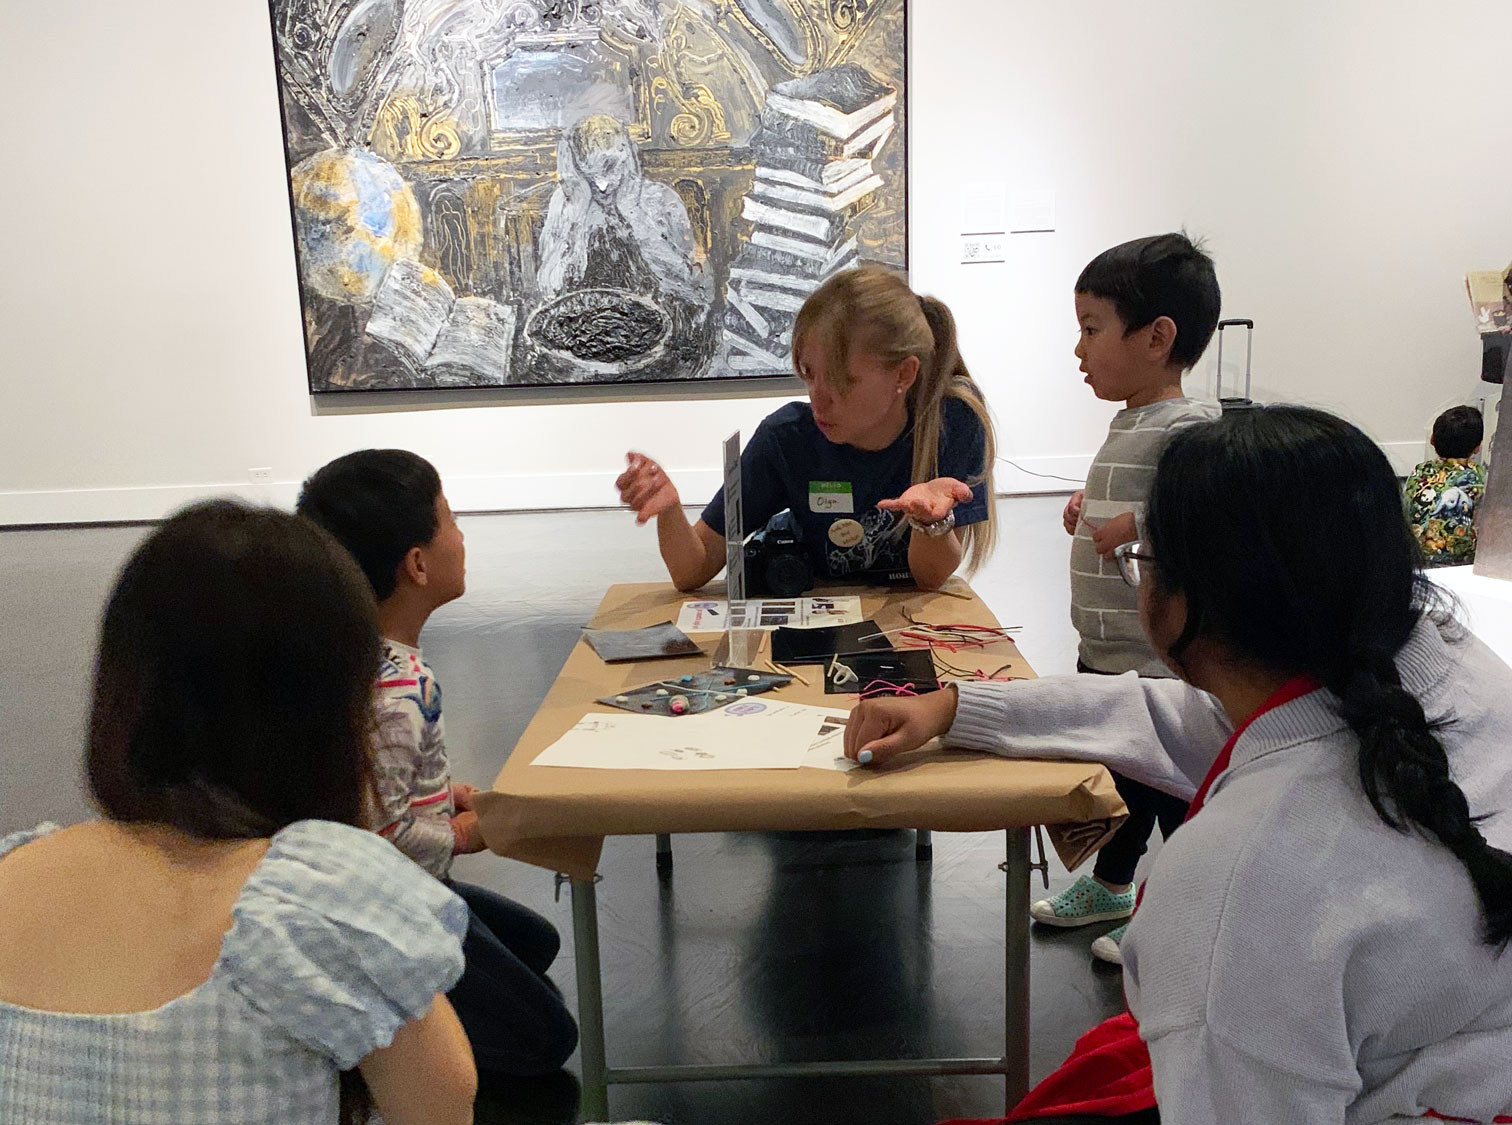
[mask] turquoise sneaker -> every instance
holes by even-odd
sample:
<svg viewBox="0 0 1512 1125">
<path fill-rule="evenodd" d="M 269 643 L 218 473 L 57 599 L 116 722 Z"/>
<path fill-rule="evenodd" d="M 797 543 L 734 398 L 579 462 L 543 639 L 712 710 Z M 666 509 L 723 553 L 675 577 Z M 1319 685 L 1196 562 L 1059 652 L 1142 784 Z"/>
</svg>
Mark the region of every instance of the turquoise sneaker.
<svg viewBox="0 0 1512 1125">
<path fill-rule="evenodd" d="M 1113 965 L 1122 966 L 1123 962 L 1120 945 L 1128 926 L 1126 923 L 1093 940 L 1091 947 L 1092 955 L 1097 959 Z"/>
<path fill-rule="evenodd" d="M 1030 908 L 1031 918 L 1048 925 L 1070 928 L 1126 918 L 1132 915 L 1136 899 L 1135 890 L 1122 894 L 1114 894 L 1089 877 L 1081 876 L 1072 886 L 1049 899 L 1036 901 Z"/>
</svg>

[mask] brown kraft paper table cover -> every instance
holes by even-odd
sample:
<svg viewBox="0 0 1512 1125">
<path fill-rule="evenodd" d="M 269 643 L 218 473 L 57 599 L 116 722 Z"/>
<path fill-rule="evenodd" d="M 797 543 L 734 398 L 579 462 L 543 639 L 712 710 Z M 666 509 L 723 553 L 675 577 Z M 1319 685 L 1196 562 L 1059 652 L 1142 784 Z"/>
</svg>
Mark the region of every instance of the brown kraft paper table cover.
<svg viewBox="0 0 1512 1125">
<path fill-rule="evenodd" d="M 1065 866 L 1073 869 L 1096 851 L 1127 814 L 1106 768 L 1093 763 L 1010 760 L 982 752 L 947 750 L 935 742 L 880 766 L 841 772 L 821 769 L 680 771 L 612 770 L 532 766 L 532 760 L 588 713 L 609 710 L 592 700 L 642 684 L 707 668 L 720 635 L 698 635 L 705 656 L 607 665 L 580 639 L 494 783 L 474 800 L 484 840 L 493 852 L 578 878 L 590 878 L 596 871 L 604 836 L 751 830 L 823 830 L 890 827 L 956 831 L 989 831 L 1044 823 Z M 904 608 L 921 622 L 998 625 L 988 607 L 957 577 L 943 594 L 912 589 L 832 588 L 809 595 L 861 596 L 864 614 L 885 630 L 905 625 Z M 596 628 L 629 629 L 675 619 L 684 600 L 723 598 L 719 585 L 687 596 L 666 583 L 618 584 L 608 590 L 591 625 Z M 942 655 L 956 667 L 976 669 L 1029 678 L 1035 673 L 1010 641 Z M 854 706 L 856 695 L 825 695 L 820 666 L 797 668 L 810 684 L 795 682 L 775 692 L 778 698 L 841 710 Z"/>
</svg>

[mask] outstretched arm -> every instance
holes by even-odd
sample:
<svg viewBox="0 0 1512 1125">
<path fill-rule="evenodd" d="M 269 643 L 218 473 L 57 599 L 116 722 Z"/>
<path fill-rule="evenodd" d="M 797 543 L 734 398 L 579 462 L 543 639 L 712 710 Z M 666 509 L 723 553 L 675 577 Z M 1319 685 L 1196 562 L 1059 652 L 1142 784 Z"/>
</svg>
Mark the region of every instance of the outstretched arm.
<svg viewBox="0 0 1512 1125">
<path fill-rule="evenodd" d="M 855 708 L 846 729 L 846 755 L 858 761 L 863 750 L 878 764 L 940 736 L 948 746 L 985 750 L 1011 758 L 1098 761 L 1129 777 L 1189 801 L 1233 728 L 1216 699 L 1178 680 L 1140 678 L 1131 673 L 1118 677 L 1058 676 L 1012 683 L 963 683 L 917 698 L 864 701 Z"/>
<path fill-rule="evenodd" d="M 934 524 L 944 519 L 960 504 L 972 500 L 972 488 L 961 481 L 946 476 L 910 486 L 899 498 L 879 502 L 877 508 L 898 513 L 920 525 Z M 954 528 L 942 535 L 933 535 L 912 527 L 909 542 L 909 567 L 917 586 L 927 590 L 940 589 L 959 566 L 963 555 L 963 544 Z"/>
<path fill-rule="evenodd" d="M 627 457 L 628 469 L 615 481 L 623 503 L 636 510 L 638 525 L 656 518 L 659 548 L 674 585 L 682 592 L 697 589 L 713 579 L 724 566 L 724 538 L 701 520 L 691 524 L 682 508 L 677 490 L 659 464 L 642 454 L 630 453 Z"/>
</svg>

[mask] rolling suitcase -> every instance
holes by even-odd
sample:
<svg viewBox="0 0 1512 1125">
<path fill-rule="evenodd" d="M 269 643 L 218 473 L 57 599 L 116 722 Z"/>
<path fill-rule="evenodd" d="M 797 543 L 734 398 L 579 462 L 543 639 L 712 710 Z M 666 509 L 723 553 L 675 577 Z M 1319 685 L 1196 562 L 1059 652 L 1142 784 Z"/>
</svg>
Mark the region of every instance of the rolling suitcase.
<svg viewBox="0 0 1512 1125">
<path fill-rule="evenodd" d="M 1217 392 L 1221 409 L 1225 411 L 1253 408 L 1255 404 L 1250 397 L 1252 348 L 1254 323 L 1252 319 L 1227 319 L 1218 321 L 1217 330 L 1218 356 Z M 1223 389 L 1223 340 L 1225 328 L 1243 326 L 1246 330 L 1246 360 L 1243 379 L 1243 394 L 1237 397 L 1225 397 Z"/>
</svg>

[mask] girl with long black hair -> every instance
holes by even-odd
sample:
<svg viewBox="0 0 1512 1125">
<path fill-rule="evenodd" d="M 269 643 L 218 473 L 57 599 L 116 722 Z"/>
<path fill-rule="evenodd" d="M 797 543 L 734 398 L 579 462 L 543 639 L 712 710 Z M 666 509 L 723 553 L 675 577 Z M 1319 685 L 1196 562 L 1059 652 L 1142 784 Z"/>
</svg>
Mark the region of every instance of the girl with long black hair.
<svg viewBox="0 0 1512 1125">
<path fill-rule="evenodd" d="M 463 972 L 464 902 L 369 829 L 377 796 L 370 748 L 373 678 L 381 645 L 372 591 L 350 556 L 316 525 L 287 513 L 214 500 L 185 509 L 147 536 L 122 569 L 103 613 L 84 768 L 99 818 L 68 827 L 50 825 L 0 838 L 0 1122 L 50 1125 L 105 1121 L 125 1125 L 356 1125 L 378 1110 L 389 1125 L 461 1125 L 471 1121 L 477 1076 L 466 1035 L 445 994 Z"/>
<path fill-rule="evenodd" d="M 848 725 L 847 753 L 879 764 L 940 734 L 948 744 L 1016 756 L 1090 758 L 1194 803 L 1194 812 L 1160 853 L 1123 947 L 1130 1013 L 1089 1032 L 1066 1065 L 1019 1105 L 1013 1120 L 1087 1114 L 1146 1122 L 1381 1122 L 1430 1114 L 1481 1122 L 1512 1120 L 1512 670 L 1459 624 L 1420 570 L 1420 556 L 1402 515 L 1395 477 L 1382 451 L 1354 426 L 1320 411 L 1282 405 L 1232 414 L 1178 432 L 1162 453 L 1147 512 L 1147 540 L 1119 549 L 1124 577 L 1137 587 L 1144 631 L 1180 680 L 1062 677 L 1012 684 L 971 684 L 916 699 L 863 702 Z"/>
</svg>

